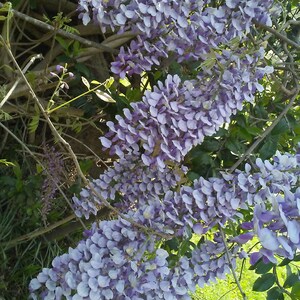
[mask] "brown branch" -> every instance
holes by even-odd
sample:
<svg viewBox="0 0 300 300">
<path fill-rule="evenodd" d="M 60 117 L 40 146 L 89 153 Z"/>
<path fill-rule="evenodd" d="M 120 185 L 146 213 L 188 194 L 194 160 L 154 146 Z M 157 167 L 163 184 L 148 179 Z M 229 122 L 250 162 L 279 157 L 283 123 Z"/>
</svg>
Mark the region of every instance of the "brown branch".
<svg viewBox="0 0 300 300">
<path fill-rule="evenodd" d="M 298 88 L 294 91 L 294 94 L 289 103 L 281 113 L 272 123 L 257 139 L 240 158 L 234 165 L 230 168 L 229 173 L 232 173 L 244 160 L 248 158 L 248 157 L 258 146 L 270 133 L 279 122 L 287 113 L 290 110 L 294 103 L 299 93 L 300 89 L 300 87 L 296 87 Z"/>
<path fill-rule="evenodd" d="M 67 223 L 72 220 L 75 219 L 75 214 L 73 214 L 45 228 L 38 229 L 34 231 L 21 236 L 7 242 L 1 243 L 0 246 L 5 247 L 5 249 L 8 249 L 15 246 L 20 243 L 28 241 L 44 234 L 51 231 L 56 228 L 61 226 L 66 223 Z"/>
<path fill-rule="evenodd" d="M 48 241 L 56 240 L 57 241 L 79 229 L 82 225 L 76 218 L 75 214 L 71 214 L 63 219 L 52 224 L 44 228 L 41 228 L 29 233 L 25 234 L 7 242 L 0 243 L 0 246 L 7 250 L 15 246 L 24 242 L 27 242 L 31 240 L 42 236 Z M 89 219 L 84 221 L 84 225 L 88 225 L 92 223 L 97 220 L 101 220 L 110 213 L 110 210 L 105 207 L 98 211 L 97 216 L 93 216 Z"/>
<path fill-rule="evenodd" d="M 253 20 L 253 22 L 256 26 L 261 28 L 271 33 L 278 38 L 284 42 L 299 50 L 300 49 L 300 45 L 292 40 L 289 39 L 286 35 L 282 34 L 273 28 L 260 23 L 255 20 Z"/>
<path fill-rule="evenodd" d="M 59 35 L 72 40 L 76 40 L 81 43 L 89 47 L 93 47 L 98 49 L 104 52 L 106 52 L 118 54 L 118 50 L 113 49 L 109 46 L 91 41 L 74 34 L 67 32 L 66 31 L 62 29 L 56 28 L 51 25 L 34 18 L 31 17 L 16 10 L 12 9 L 12 13 L 17 17 L 29 23 Z M 2 8 L 4 4 L 0 2 L 0 8 Z"/>
</svg>

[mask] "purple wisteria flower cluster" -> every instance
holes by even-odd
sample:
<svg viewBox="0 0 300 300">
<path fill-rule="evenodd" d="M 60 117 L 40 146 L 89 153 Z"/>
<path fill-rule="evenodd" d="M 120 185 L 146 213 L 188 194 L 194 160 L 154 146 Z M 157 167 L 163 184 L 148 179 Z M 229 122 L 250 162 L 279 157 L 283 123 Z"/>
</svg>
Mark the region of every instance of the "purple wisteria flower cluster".
<svg viewBox="0 0 300 300">
<path fill-rule="evenodd" d="M 138 202 L 141 204 L 149 205 L 149 200 L 152 204 L 156 201 L 172 188 L 176 187 L 178 183 L 187 171 L 187 167 L 181 166 L 177 171 L 168 167 L 161 172 L 154 166 L 150 167 L 145 165 L 140 158 L 141 155 L 133 156 L 128 160 L 123 158 L 116 162 L 97 178 L 90 183 L 97 193 L 103 197 L 107 201 L 115 201 L 118 196 L 123 200 L 115 205 L 122 211 L 126 211 Z M 87 187 L 80 192 L 80 197 L 73 196 L 74 209 L 78 217 L 84 216 L 87 220 L 91 214 L 96 215 L 99 209 L 103 204 L 99 197 L 93 194 L 90 188 Z"/>
<path fill-rule="evenodd" d="M 51 210 L 52 202 L 58 189 L 57 187 L 64 178 L 64 165 L 61 154 L 53 147 L 45 146 L 44 148 L 45 157 L 43 162 L 46 170 L 48 170 L 43 172 L 45 178 L 42 187 L 42 193 L 41 198 L 42 204 L 41 213 L 42 219 L 46 227 L 47 221 L 47 216 Z"/>
<path fill-rule="evenodd" d="M 258 171 L 251 174 L 249 165 L 246 165 L 246 170 L 237 174 L 236 179 L 238 185 L 241 190 L 241 197 L 250 207 L 254 207 L 253 218 L 250 222 L 242 222 L 241 227 L 244 231 L 241 235 L 233 238 L 234 241 L 242 244 L 257 236 L 261 244 L 262 248 L 257 252 L 252 253 L 250 257 L 250 262 L 254 265 L 261 257 L 266 262 L 278 263 L 274 255 L 278 255 L 292 260 L 294 258 L 296 251 L 300 249 L 300 224 L 299 220 L 300 212 L 300 199 L 299 178 L 300 174 L 299 169 L 300 163 L 300 159 L 299 155 L 281 154 L 277 152 L 272 163 L 258 159 L 255 166 Z"/>
<path fill-rule="evenodd" d="M 84 25 L 92 20 L 99 23 L 104 33 L 110 30 L 119 34 L 128 31 L 138 34 L 128 47 L 122 47 L 116 60 L 112 64 L 111 70 L 116 74 L 121 77 L 135 73 L 139 74 L 145 71 L 151 70 L 153 65 L 159 66 L 162 60 L 168 57 L 172 52 L 172 57 L 175 61 L 182 62 L 190 59 L 194 60 L 205 59 L 212 48 L 217 48 L 219 44 L 226 45 L 234 38 L 244 39 L 246 34 L 250 32 L 251 23 L 253 19 L 266 25 L 271 25 L 271 20 L 268 11 L 274 1 L 268 0 L 263 1 L 259 0 L 228 0 L 218 7 L 212 7 L 210 1 L 187 0 L 183 1 L 167 0 L 163 1 L 133 0 L 128 1 L 114 0 L 100 1 L 80 0 L 78 9 Z"/>
<path fill-rule="evenodd" d="M 168 75 L 165 83 L 159 82 L 153 91 L 146 91 L 142 101 L 131 104 L 132 110 L 124 109 L 124 117 L 116 116 L 117 123 L 109 122 L 107 124 L 110 130 L 105 137 L 101 137 L 101 141 L 104 147 L 110 149 L 110 154 L 116 154 L 121 158 L 140 155 L 139 148 L 144 149 L 141 158 L 146 166 L 156 165 L 162 171 L 165 167 L 168 161 L 181 162 L 186 154 L 195 146 L 203 142 L 204 137 L 213 135 L 225 122 L 229 122 L 231 116 L 241 109 L 243 101 L 252 101 L 255 92 L 264 90 L 258 81 L 266 74 L 271 73 L 272 67 L 260 68 L 255 66 L 263 54 L 263 49 L 251 56 L 246 54 L 244 58 L 225 50 L 222 55 L 218 55 L 216 65 L 211 72 L 217 78 L 208 78 L 207 74 L 200 76 L 195 80 L 182 81 L 177 75 Z M 224 65 L 225 70 L 219 70 L 218 64 Z"/>
<path fill-rule="evenodd" d="M 250 262 L 254 263 L 261 258 L 266 262 L 276 262 L 275 255 L 292 259 L 300 247 L 300 205 L 299 170 L 300 162 L 299 155 L 280 154 L 278 151 L 271 161 L 258 159 L 252 167 L 246 163 L 245 171 L 236 170 L 234 174 L 222 173 L 222 178 L 199 179 L 194 181 L 193 186 L 182 186 L 178 192 L 167 192 L 163 200 L 151 198 L 146 202 L 136 203 L 136 210 L 131 210 L 126 216 L 150 229 L 148 234 L 138 230 L 131 223 L 120 218 L 95 224 L 91 231 L 86 232 L 87 237 L 68 253 L 54 259 L 51 269 L 44 269 L 30 284 L 33 299 L 37 299 L 38 294 L 43 299 L 84 299 L 189 299 L 188 291 L 194 291 L 196 283 L 201 286 L 224 276 L 230 271 L 229 264 L 225 255 L 225 244 L 219 233 L 215 234 L 213 240 L 207 239 L 191 251 L 190 255 L 179 257 L 176 263 L 172 264 L 167 251 L 156 246 L 161 243 L 161 238 L 150 231 L 168 233 L 171 238 L 189 239 L 191 230 L 197 235 L 201 236 L 217 225 L 225 227 L 227 222 L 242 222 L 240 226 L 245 231 L 240 235 L 228 239 L 234 245 L 230 248 L 231 264 L 235 265 L 235 258 L 248 256 L 239 247 L 256 235 L 261 245 L 261 250 L 250 254 Z M 254 207 L 253 220 L 245 222 L 239 210 Z"/>
</svg>

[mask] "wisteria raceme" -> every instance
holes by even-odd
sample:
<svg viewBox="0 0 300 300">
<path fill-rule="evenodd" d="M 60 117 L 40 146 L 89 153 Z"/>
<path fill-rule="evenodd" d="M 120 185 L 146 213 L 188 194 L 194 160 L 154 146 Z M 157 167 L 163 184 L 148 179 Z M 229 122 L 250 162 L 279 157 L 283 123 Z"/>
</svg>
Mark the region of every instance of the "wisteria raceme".
<svg viewBox="0 0 300 300">
<path fill-rule="evenodd" d="M 131 104 L 133 110 L 123 109 L 124 117 L 116 116 L 116 123 L 109 121 L 107 124 L 110 129 L 106 136 L 100 138 L 104 147 L 109 148 L 112 155 L 117 154 L 120 160 L 96 180 L 91 183 L 100 195 L 107 200 L 114 200 L 116 191 L 122 196 L 124 208 L 128 209 L 125 203 L 131 204 L 136 201 L 147 202 L 147 197 L 160 196 L 181 181 L 184 174 L 180 165 L 185 155 L 190 151 L 192 147 L 202 143 L 204 137 L 214 134 L 224 122 L 229 122 L 231 115 L 242 109 L 243 100 L 252 101 L 256 90 L 261 91 L 262 87 L 258 82 L 264 74 L 273 71 L 270 67 L 260 68 L 255 65 L 263 55 L 262 49 L 251 56 L 242 48 L 238 53 L 223 51 L 222 55 L 216 55 L 217 67 L 212 67 L 209 71 L 217 77 L 207 80 L 205 76 L 198 76 L 198 80 L 189 80 L 182 82 L 177 75 L 167 77 L 164 83 L 159 82 L 153 91 L 146 91 L 142 101 Z M 88 217 L 90 213 L 96 214 L 102 202 L 87 189 L 83 189 L 80 199 L 74 196 L 73 200 L 78 215 Z M 174 172 L 175 178 L 171 170 L 176 166 L 178 172 Z M 219 69 L 218 64 L 224 65 L 224 70 Z"/>
<path fill-rule="evenodd" d="M 91 299 L 138 299 L 134 293 L 137 281 L 144 274 L 140 268 L 146 251 L 152 253 L 154 250 L 153 238 L 147 236 L 137 231 L 132 230 L 130 222 L 120 220 L 104 221 L 87 233 L 87 238 L 79 243 L 75 249 L 70 248 L 68 253 L 56 258 L 53 260 L 51 269 L 45 269 L 34 279 L 30 282 L 31 298 L 38 299 L 36 295 L 38 294 L 44 299 Z M 156 261 L 160 261 L 159 251 L 156 257 Z M 162 268 L 165 263 L 161 263 Z"/>
<path fill-rule="evenodd" d="M 173 167 L 182 161 L 184 157 L 192 147 L 202 143 L 204 137 L 215 133 L 221 125 L 230 120 L 231 115 L 242 109 L 242 101 L 252 101 L 256 90 L 262 91 L 262 87 L 258 81 L 264 74 L 273 71 L 270 67 L 260 68 L 255 65 L 263 55 L 262 49 L 253 55 L 249 55 L 246 50 L 241 49 L 238 54 L 223 50 L 222 55 L 216 55 L 217 65 L 208 71 L 217 77 L 207 81 L 205 76 L 198 76 L 198 80 L 189 80 L 182 82 L 178 76 L 168 76 L 164 84 L 159 82 L 152 92 L 146 91 L 143 101 L 132 104 L 132 110 L 124 109 L 124 117 L 116 116 L 117 123 L 109 122 L 107 124 L 110 130 L 106 136 L 100 138 L 104 147 L 109 148 L 111 154 L 117 154 L 121 160 L 92 183 L 100 194 L 106 199 L 114 200 L 116 189 L 120 192 L 126 202 L 132 203 L 138 199 L 143 202 L 153 191 L 157 195 L 161 195 L 162 187 L 164 193 L 176 184 L 177 179 L 173 178 L 171 170 L 167 167 Z M 74 197 L 75 208 L 78 215 L 88 217 L 90 213 L 96 214 L 98 208 L 101 201 L 86 189 L 81 192 L 81 199 Z M 218 65 L 223 65 L 228 69 L 220 70 Z M 178 171 L 183 167 L 177 167 Z M 112 180 L 114 184 L 109 184 Z"/>
<path fill-rule="evenodd" d="M 190 264 L 196 277 L 197 282 L 198 286 L 202 287 L 206 284 L 212 282 L 216 282 L 216 279 L 225 279 L 226 275 L 230 273 L 230 269 L 229 265 L 228 260 L 224 254 L 225 252 L 225 247 L 224 242 L 221 237 L 219 233 L 215 233 L 213 240 L 207 240 L 198 247 L 197 247 L 192 251 L 191 256 Z M 239 252 L 239 248 L 236 244 L 228 253 L 231 259 L 230 261 L 233 268 L 236 269 L 236 259 Z"/>
<path fill-rule="evenodd" d="M 261 240 L 263 246 L 267 243 L 261 236 L 258 229 L 257 220 L 263 221 L 266 216 L 266 223 L 272 223 L 271 230 L 277 231 L 280 225 L 281 231 L 288 232 L 288 236 L 298 236 L 300 232 L 295 221 L 299 213 L 297 195 L 291 192 L 295 188 L 299 178 L 299 172 L 292 171 L 300 166 L 296 156 L 282 155 L 278 152 L 274 158 L 274 163 L 272 164 L 268 161 L 263 162 L 258 158 L 255 166 L 258 170 L 250 173 L 251 167 L 246 164 L 246 171 L 237 171 L 232 174 L 223 173 L 221 178 L 212 178 L 206 179 L 202 178 L 195 180 L 192 186 L 182 186 L 178 192 L 168 191 L 163 199 L 163 208 L 165 223 L 170 228 L 177 228 L 178 234 L 187 235 L 190 228 L 197 234 L 204 234 L 214 226 L 217 225 L 224 227 L 229 220 L 233 221 L 238 219 L 242 219 L 242 214 L 238 211 L 241 209 L 249 209 L 249 207 L 256 207 L 252 226 L 248 221 L 247 226 L 252 228 L 256 227 L 256 233 Z M 297 242 L 293 248 L 294 253 L 297 246 Z M 260 222 L 261 230 L 264 224 Z M 289 221 L 285 216 L 289 215 Z M 291 239 L 298 242 L 297 239 Z"/>
<path fill-rule="evenodd" d="M 168 75 L 165 83 L 159 82 L 152 92 L 146 91 L 142 101 L 131 104 L 132 110 L 124 109 L 124 117 L 116 116 L 117 125 L 110 121 L 107 124 L 110 130 L 106 136 L 100 138 L 103 146 L 110 149 L 110 154 L 117 154 L 120 158 L 129 157 L 125 154 L 134 155 L 138 153 L 140 144 L 144 152 L 141 157 L 146 166 L 154 165 L 163 171 L 168 161 L 181 162 L 184 156 L 195 146 L 203 142 L 204 137 L 214 134 L 224 122 L 229 122 L 231 115 L 242 109 L 243 100 L 253 101 L 254 94 L 257 90 L 261 91 L 262 87 L 258 82 L 264 74 L 273 71 L 270 67 L 261 68 L 255 67 L 256 63 L 263 55 L 263 49 L 252 56 L 248 55 L 242 58 L 235 54 L 225 50 L 222 55 L 217 57 L 218 63 L 224 65 L 225 70 L 219 70 L 218 66 L 212 68 L 216 77 L 209 80 L 207 76 L 199 76 L 199 81 L 191 80 L 183 81 L 176 75 Z"/>
<path fill-rule="evenodd" d="M 167 259 L 168 251 L 161 249 L 154 250 L 154 238 L 133 230 L 129 222 L 119 219 L 100 223 L 98 228 L 95 224 L 92 231 L 88 233 L 86 240 L 81 241 L 75 249 L 70 248 L 68 253 L 54 259 L 51 269 L 45 269 L 30 283 L 31 297 L 38 300 L 37 293 L 44 299 L 62 299 L 63 295 L 67 299 L 161 299 L 189 299 L 187 287 L 193 285 L 192 274 L 185 266 L 182 271 L 180 265 L 174 270 L 170 270 Z M 176 276 L 172 275 L 172 271 L 176 273 Z"/>
<path fill-rule="evenodd" d="M 83 299 L 97 300 L 102 299 L 137 299 L 165 299 L 169 300 L 190 299 L 188 292 L 195 290 L 196 283 L 202 286 L 211 281 L 215 281 L 216 277 L 223 278 L 230 269 L 223 254 L 224 250 L 224 242 L 216 235 L 213 241 L 207 240 L 191 252 L 191 259 L 184 256 L 175 263 L 175 267 L 169 268 L 168 253 L 165 249 L 154 249 L 154 238 L 133 230 L 130 223 L 120 219 L 110 221 L 100 222 L 99 227 L 95 224 L 90 232 L 86 233 L 87 238 L 79 243 L 76 248 L 70 248 L 68 253 L 55 258 L 52 263 L 52 268 L 46 268 L 30 283 L 31 299 L 39 299 L 37 295 L 44 299 L 70 299 L 74 300 Z M 237 246 L 231 252 L 234 265 L 234 256 L 237 252 Z"/>
<path fill-rule="evenodd" d="M 256 162 L 256 168 L 260 171 L 250 174 L 250 166 L 246 164 L 246 171 L 237 174 L 236 179 L 238 186 L 243 192 L 243 198 L 250 207 L 254 207 L 253 221 L 241 223 L 241 227 L 246 231 L 240 236 L 236 236 L 233 240 L 242 244 L 253 238 L 255 235 L 259 238 L 262 248 L 250 256 L 250 262 L 253 264 L 261 258 L 266 262 L 271 262 L 276 263 L 277 261 L 274 255 L 278 255 L 292 260 L 297 252 L 300 248 L 300 224 L 299 220 L 300 212 L 300 191 L 297 187 L 299 184 L 299 170 L 300 162 L 299 155 L 281 154 L 277 152 L 271 164 L 270 161 L 263 162 L 258 158 Z"/>
<path fill-rule="evenodd" d="M 80 16 L 85 24 L 91 21 L 90 9 L 93 15 L 93 20 L 101 25 L 103 32 L 110 30 L 120 33 L 130 31 L 137 34 L 136 39 L 132 40 L 129 47 L 122 47 L 116 61 L 112 63 L 112 71 L 122 78 L 127 74 L 140 73 L 151 69 L 153 65 L 159 66 L 162 59 L 167 58 L 171 53 L 174 60 L 179 62 L 191 59 L 196 60 L 205 59 L 206 54 L 210 52 L 211 48 L 217 48 L 220 44 L 225 45 L 235 38 L 244 39 L 246 34 L 250 32 L 251 24 L 253 19 L 265 25 L 271 25 L 269 10 L 274 1 L 268 0 L 227 0 L 224 4 L 217 7 L 211 7 L 211 1 L 198 1 L 194 0 L 178 1 L 171 0 L 165 1 L 147 1 L 143 0 L 119 1 L 114 0 L 102 1 L 79 0 L 79 6 Z"/>
</svg>

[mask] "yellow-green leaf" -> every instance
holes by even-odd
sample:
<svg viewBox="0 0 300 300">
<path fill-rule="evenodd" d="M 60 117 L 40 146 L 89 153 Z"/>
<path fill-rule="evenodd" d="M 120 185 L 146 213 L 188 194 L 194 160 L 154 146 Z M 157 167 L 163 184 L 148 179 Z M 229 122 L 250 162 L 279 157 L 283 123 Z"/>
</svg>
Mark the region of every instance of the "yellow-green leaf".
<svg viewBox="0 0 300 300">
<path fill-rule="evenodd" d="M 92 80 L 91 83 L 93 84 L 100 85 L 101 83 L 100 82 L 96 80 Z"/>
<path fill-rule="evenodd" d="M 31 133 L 35 132 L 39 124 L 40 115 L 36 115 L 34 116 L 33 116 L 28 126 L 28 129 L 30 133 Z"/>
<path fill-rule="evenodd" d="M 88 89 L 89 91 L 90 89 L 90 84 L 86 78 L 82 76 L 81 79 L 83 83 Z"/>
<path fill-rule="evenodd" d="M 100 90 L 96 90 L 95 93 L 97 97 L 106 102 L 111 103 L 115 103 L 116 101 L 108 94 Z"/>
</svg>

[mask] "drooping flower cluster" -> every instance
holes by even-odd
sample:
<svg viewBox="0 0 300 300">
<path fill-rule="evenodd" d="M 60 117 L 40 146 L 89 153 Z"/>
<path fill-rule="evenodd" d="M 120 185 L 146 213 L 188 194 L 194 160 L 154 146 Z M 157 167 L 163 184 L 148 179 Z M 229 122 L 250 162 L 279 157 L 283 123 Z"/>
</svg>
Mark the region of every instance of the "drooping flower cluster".
<svg viewBox="0 0 300 300">
<path fill-rule="evenodd" d="M 255 166 L 258 171 L 251 174 L 249 165 L 246 165 L 246 171 L 237 174 L 236 179 L 238 186 L 242 191 L 241 195 L 250 207 L 254 207 L 253 218 L 251 222 L 244 222 L 240 225 L 245 231 L 241 236 L 237 236 L 233 240 L 242 244 L 253 238 L 256 235 L 259 239 L 262 247 L 259 251 L 252 254 L 250 258 L 252 265 L 261 258 L 266 262 L 271 262 L 276 263 L 275 254 L 289 259 L 293 259 L 297 249 L 300 249 L 300 224 L 299 220 L 300 212 L 300 199 L 299 178 L 300 174 L 299 170 L 300 162 L 299 155 L 280 154 L 278 151 L 272 162 L 268 161 L 263 162 L 258 158 Z"/>
<path fill-rule="evenodd" d="M 52 268 L 46 268 L 30 283 L 31 299 L 39 299 L 37 295 L 44 299 L 53 299 L 57 300 L 64 299 L 81 300 L 118 299 L 122 300 L 157 299 L 175 300 L 180 299 L 191 299 L 187 291 L 194 291 L 196 284 L 202 285 L 211 281 L 215 281 L 216 277 L 224 278 L 225 274 L 230 270 L 224 254 L 224 243 L 216 233 L 213 241 L 207 240 L 191 252 L 190 258 L 184 256 L 179 259 L 171 269 L 168 251 L 161 249 L 155 249 L 156 238 L 134 230 L 129 222 L 119 219 L 117 220 L 105 221 L 93 226 L 92 230 L 86 232 L 86 239 L 82 240 L 76 248 L 70 248 L 68 253 L 55 258 L 52 263 Z M 238 248 L 236 247 L 230 251 L 233 258 L 232 264 Z"/>
<path fill-rule="evenodd" d="M 33 299 L 39 299 L 34 295 L 38 289 L 42 299 L 78 299 L 88 299 L 92 300 L 107 299 L 137 299 L 132 291 L 136 289 L 136 285 L 141 276 L 145 276 L 140 267 L 146 259 L 145 254 L 148 251 L 150 255 L 154 250 L 153 240 L 145 235 L 132 229 L 130 223 L 120 219 L 118 220 L 104 221 L 87 233 L 87 238 L 79 243 L 75 249 L 70 248 L 68 253 L 56 258 L 53 260 L 51 269 L 44 269 L 37 277 L 31 281 L 30 287 Z M 157 274 L 159 272 L 159 268 L 164 266 L 164 255 L 161 259 L 157 251 L 156 261 L 158 262 Z M 152 268 L 146 262 L 145 268 Z"/>
<path fill-rule="evenodd" d="M 139 144 L 143 149 L 142 160 L 146 166 L 155 165 L 163 170 L 168 160 L 180 162 L 192 147 L 201 143 L 205 137 L 214 134 L 224 122 L 229 122 L 231 115 L 242 109 L 242 101 L 252 101 L 256 90 L 262 90 L 262 86 L 258 82 L 264 74 L 270 72 L 271 68 L 255 68 L 256 63 L 263 53 L 253 57 L 249 55 L 242 59 L 226 50 L 218 59 L 218 63 L 229 66 L 221 72 L 215 68 L 215 77 L 208 80 L 207 76 L 201 77 L 196 81 L 182 81 L 177 75 L 173 76 L 169 75 L 164 84 L 160 81 L 152 92 L 147 90 L 141 102 L 131 103 L 132 111 L 124 108 L 124 117 L 116 116 L 117 123 L 109 122 L 107 124 L 110 130 L 106 136 L 101 138 L 103 146 L 110 149 L 110 154 L 116 154 L 123 159 L 128 154 L 135 156 L 139 154 Z M 240 64 L 240 67 L 235 67 L 230 64 Z"/>
<path fill-rule="evenodd" d="M 115 0 L 101 1 L 79 0 L 79 6 L 80 15 L 85 25 L 91 21 L 90 11 L 92 11 L 92 17 L 95 22 L 99 23 L 103 31 L 111 30 L 120 33 L 130 31 L 137 34 L 136 39 L 132 40 L 129 47 L 122 47 L 116 61 L 112 63 L 112 71 L 120 77 L 125 77 L 126 73 L 130 75 L 134 73 L 139 74 L 146 70 L 150 70 L 153 65 L 159 66 L 162 59 L 167 58 L 171 54 L 173 59 L 179 62 L 190 59 L 195 60 L 204 59 L 211 50 L 221 44 L 225 45 L 235 38 L 244 39 L 246 34 L 250 32 L 251 23 L 253 19 L 267 25 L 272 25 L 268 11 L 273 1 L 269 0 L 264 1 L 258 0 L 227 0 L 224 4 L 213 8 L 209 0 L 201 1 L 194 0 L 184 1 L 176 1 L 172 0 L 162 1 L 155 1 L 135 0 L 125 1 Z"/>
</svg>

